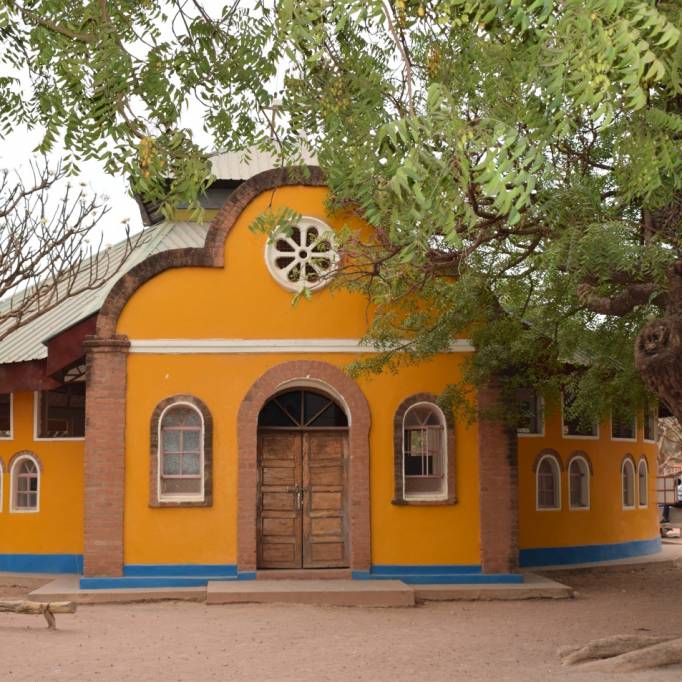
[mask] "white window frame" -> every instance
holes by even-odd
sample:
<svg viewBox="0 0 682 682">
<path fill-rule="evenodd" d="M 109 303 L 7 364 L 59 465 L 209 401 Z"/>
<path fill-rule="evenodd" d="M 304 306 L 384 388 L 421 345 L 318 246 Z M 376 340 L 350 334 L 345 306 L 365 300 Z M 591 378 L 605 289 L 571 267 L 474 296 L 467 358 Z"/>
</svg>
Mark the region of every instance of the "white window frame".
<svg viewBox="0 0 682 682">
<path fill-rule="evenodd" d="M 645 457 L 640 457 L 637 466 L 636 474 L 637 482 L 637 503 L 639 508 L 648 508 L 649 504 L 649 481 L 648 462 Z M 642 465 L 644 466 L 645 478 L 646 502 L 642 504 L 641 496 L 640 477 L 640 472 Z"/>
<path fill-rule="evenodd" d="M 14 439 L 14 405 L 13 407 L 14 399 L 14 393 L 9 393 L 10 399 L 10 432 L 9 436 L 4 436 L 0 435 L 0 441 L 10 441 Z"/>
<path fill-rule="evenodd" d="M 591 507 L 591 472 L 589 463 L 585 457 L 581 455 L 574 455 L 570 460 L 567 467 L 568 489 L 568 495 L 569 509 L 572 511 L 589 511 Z M 586 484 L 586 506 L 575 506 L 572 502 L 572 488 L 571 469 L 576 462 L 581 462 L 584 467 Z"/>
<path fill-rule="evenodd" d="M 617 437 L 613 435 L 614 427 L 614 420 L 613 409 L 610 415 L 609 423 L 610 421 L 610 436 L 612 441 L 625 442 L 637 442 L 638 436 L 638 422 L 636 412 L 633 416 L 633 429 L 634 437 L 630 438 L 621 437 Z"/>
<path fill-rule="evenodd" d="M 179 503 L 184 502 L 205 502 L 205 450 L 204 446 L 206 425 L 203 414 L 196 406 L 190 402 L 184 401 L 176 401 L 165 407 L 158 418 L 157 431 L 157 499 L 160 503 L 175 502 Z M 191 408 L 199 415 L 201 422 L 200 447 L 200 474 L 201 490 L 200 494 L 162 494 L 162 487 L 161 483 L 162 475 L 162 427 L 165 414 L 170 410 L 179 406 L 185 406 Z"/>
<path fill-rule="evenodd" d="M 537 512 L 544 512 L 561 511 L 562 507 L 561 472 L 561 465 L 558 459 L 555 455 L 547 453 L 541 456 L 537 462 L 534 473 L 535 481 L 535 507 Z M 555 488 L 557 492 L 557 506 L 550 507 L 544 506 L 540 506 L 539 501 L 539 470 L 544 460 L 551 460 L 551 463 L 555 479 Z"/>
<path fill-rule="evenodd" d="M 634 510 L 637 506 L 637 491 L 636 487 L 637 477 L 636 467 L 633 461 L 630 457 L 625 457 L 622 462 L 620 470 L 621 504 L 623 510 Z M 628 464 L 632 474 L 632 493 L 633 505 L 626 505 L 625 500 L 625 495 L 624 478 L 625 468 Z"/>
<path fill-rule="evenodd" d="M 0 459 L 0 514 L 3 510 L 3 505 L 4 499 L 3 501 L 4 481 L 4 465 L 2 459 Z"/>
<path fill-rule="evenodd" d="M 536 400 L 537 404 L 536 408 L 538 413 L 538 419 L 541 425 L 540 431 L 536 433 L 521 431 L 517 429 L 517 436 L 525 438 L 540 438 L 545 436 L 545 409 L 544 398 L 540 395 L 536 393 Z"/>
<path fill-rule="evenodd" d="M 642 438 L 643 442 L 652 443 L 656 443 L 658 439 L 658 405 L 651 405 L 643 411 Z M 653 439 L 649 439 L 645 437 L 646 431 L 646 422 L 649 412 L 653 412 Z"/>
<path fill-rule="evenodd" d="M 426 401 L 421 401 L 411 405 L 404 413 L 402 423 L 402 441 L 401 460 L 402 482 L 403 499 L 408 502 L 413 501 L 444 501 L 448 499 L 449 493 L 448 487 L 449 483 L 448 474 L 448 459 L 447 424 L 444 413 L 439 406 L 432 402 Z M 443 467 L 443 489 L 441 493 L 437 494 L 408 494 L 406 490 L 405 459 L 405 426 L 406 418 L 413 409 L 421 406 L 425 406 L 435 411 L 440 422 L 442 436 L 441 441 L 441 455 Z"/>
<path fill-rule="evenodd" d="M 39 435 L 40 405 L 42 391 L 34 391 L 33 420 L 33 437 L 34 441 L 40 442 L 81 441 L 85 441 L 85 436 L 79 437 L 40 437 Z"/>
<path fill-rule="evenodd" d="M 600 436 L 600 424 L 598 420 L 595 420 L 594 424 L 596 429 L 595 435 L 572 435 L 566 433 L 566 428 L 567 426 L 565 416 L 565 395 L 562 390 L 561 405 L 561 415 L 562 419 L 561 426 L 561 431 L 562 439 L 596 440 L 598 440 Z"/>
<path fill-rule="evenodd" d="M 10 490 L 9 511 L 12 513 L 28 514 L 40 512 L 42 485 L 42 473 L 40 464 L 35 456 L 27 453 L 19 456 L 12 462 L 10 473 Z M 36 508 L 16 508 L 15 501 L 16 470 L 18 465 L 25 460 L 29 460 L 33 462 L 36 468 L 37 474 L 37 482 Z"/>
</svg>

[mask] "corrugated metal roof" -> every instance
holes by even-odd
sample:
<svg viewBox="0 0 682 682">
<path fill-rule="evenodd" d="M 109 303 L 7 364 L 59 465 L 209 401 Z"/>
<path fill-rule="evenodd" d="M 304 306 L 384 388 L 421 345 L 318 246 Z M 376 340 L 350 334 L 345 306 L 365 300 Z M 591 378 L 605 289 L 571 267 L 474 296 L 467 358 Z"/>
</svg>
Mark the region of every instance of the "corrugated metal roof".
<svg viewBox="0 0 682 682">
<path fill-rule="evenodd" d="M 113 273 L 98 289 L 86 291 L 76 296 L 69 298 L 39 317 L 16 330 L 0 342 L 0 364 L 40 359 L 45 358 L 48 352 L 44 342 L 98 311 L 112 287 L 121 275 L 149 256 L 159 252 L 177 248 L 200 247 L 204 245 L 208 224 L 185 222 L 165 222 L 144 230 L 139 237 L 135 235 L 135 247 L 122 267 L 116 270 L 126 251 L 125 242 L 114 245 L 107 252 Z M 79 276 L 84 283 L 87 279 L 87 269 Z M 0 310 L 7 308 L 12 300 L 7 300 L 4 305 L 0 304 Z"/>
<path fill-rule="evenodd" d="M 252 146 L 237 152 L 224 152 L 215 154 L 210 158 L 213 174 L 219 180 L 245 180 L 260 172 L 279 167 L 281 163 L 277 158 L 268 152 L 259 151 L 256 147 Z M 301 154 L 302 160 L 305 164 L 317 165 L 317 161 L 315 156 L 311 154 L 308 150 L 304 149 Z"/>
</svg>

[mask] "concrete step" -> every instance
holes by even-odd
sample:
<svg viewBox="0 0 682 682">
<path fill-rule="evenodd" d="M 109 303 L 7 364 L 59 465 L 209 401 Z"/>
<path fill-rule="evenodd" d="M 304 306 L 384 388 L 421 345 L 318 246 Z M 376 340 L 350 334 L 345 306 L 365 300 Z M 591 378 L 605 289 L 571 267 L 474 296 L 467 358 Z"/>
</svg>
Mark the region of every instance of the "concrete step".
<svg viewBox="0 0 682 682">
<path fill-rule="evenodd" d="M 552 599 L 572 598 L 574 594 L 573 588 L 551 579 L 531 573 L 523 573 L 523 583 L 503 584 L 442 584 L 414 585 L 415 597 L 417 601 L 476 601 L 499 600 Z"/>
<path fill-rule="evenodd" d="M 227 582 L 209 582 L 207 588 L 207 604 L 249 603 L 283 603 L 352 606 L 415 606 L 414 590 L 400 581 L 304 580 L 287 580 L 283 579 Z"/>
<path fill-rule="evenodd" d="M 30 599 L 38 602 L 61 601 L 72 601 L 82 604 L 127 603 L 152 601 L 175 600 L 204 602 L 206 595 L 206 586 L 157 588 L 134 588 L 92 589 L 80 589 L 80 577 L 76 575 L 62 575 L 30 593 Z"/>
</svg>

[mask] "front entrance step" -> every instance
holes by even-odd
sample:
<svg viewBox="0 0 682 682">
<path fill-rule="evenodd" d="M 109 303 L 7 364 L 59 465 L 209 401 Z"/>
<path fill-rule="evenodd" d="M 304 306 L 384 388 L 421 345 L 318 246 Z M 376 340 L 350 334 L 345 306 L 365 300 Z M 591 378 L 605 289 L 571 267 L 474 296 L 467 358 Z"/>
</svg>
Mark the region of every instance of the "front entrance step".
<svg viewBox="0 0 682 682">
<path fill-rule="evenodd" d="M 255 580 L 257 581 L 209 582 L 207 588 L 207 604 L 249 603 L 284 603 L 353 606 L 414 606 L 415 602 L 414 590 L 400 581 L 393 580 L 379 581 L 324 580 Z"/>
<path fill-rule="evenodd" d="M 175 600 L 204 602 L 206 594 L 206 586 L 190 587 L 178 587 L 156 588 L 149 587 L 137 588 L 87 589 L 80 589 L 80 577 L 76 575 L 62 575 L 30 593 L 30 599 L 38 602 L 61 601 L 72 601 L 82 604 L 127 603 L 154 601 Z"/>
<path fill-rule="evenodd" d="M 352 577 L 352 572 L 350 568 L 341 568 L 339 569 L 262 569 L 256 571 L 256 580 L 350 580 Z"/>
<path fill-rule="evenodd" d="M 573 588 L 551 579 L 532 573 L 524 573 L 523 583 L 501 584 L 442 584 L 418 585 L 414 586 L 416 601 L 460 601 L 513 600 L 540 599 L 557 599 L 572 598 L 575 594 Z"/>
</svg>

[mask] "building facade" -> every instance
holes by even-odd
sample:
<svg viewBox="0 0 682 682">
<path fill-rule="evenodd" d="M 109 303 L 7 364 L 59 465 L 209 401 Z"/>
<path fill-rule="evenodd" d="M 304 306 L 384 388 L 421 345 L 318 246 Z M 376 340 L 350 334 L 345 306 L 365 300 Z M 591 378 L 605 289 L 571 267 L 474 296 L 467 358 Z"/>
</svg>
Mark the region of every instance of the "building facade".
<svg viewBox="0 0 682 682">
<path fill-rule="evenodd" d="M 83 587 L 199 584 L 211 578 L 250 579 L 278 570 L 335 570 L 353 579 L 396 577 L 415 582 L 519 582 L 519 567 L 594 561 L 651 553 L 660 550 L 655 499 L 655 421 L 649 415 L 588 428 L 565 420 L 561 410 L 546 414 L 541 400 L 529 394 L 529 420 L 517 435 L 487 418 L 469 424 L 438 407 L 437 396 L 458 377 L 463 359 L 474 350 L 465 338 L 454 341 L 449 352 L 398 371 L 351 379 L 343 368 L 372 349 L 361 346 L 368 305 L 360 294 L 322 286 L 335 265 L 330 233 L 345 221 L 325 213 L 326 188 L 317 169 L 304 180 L 274 169 L 238 181 L 208 227 L 154 227 L 152 242 L 127 272 L 79 310 L 56 317 L 57 333 L 41 338 L 43 358 L 0 353 L 0 473 L 0 571 L 81 572 Z M 291 208 L 305 218 L 288 238 L 273 242 L 249 229 L 256 217 L 268 208 Z M 292 305 L 292 292 L 302 280 L 317 290 L 311 300 Z M 479 406 L 484 409 L 498 398 L 494 387 L 479 390 Z"/>
</svg>

